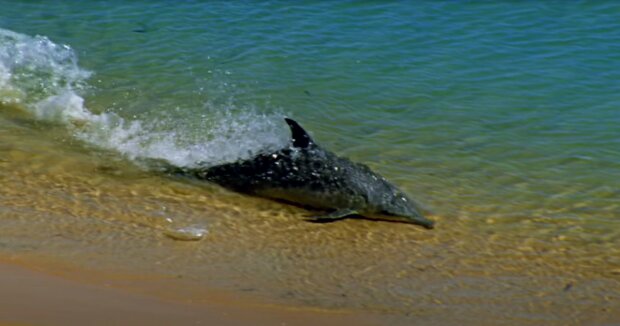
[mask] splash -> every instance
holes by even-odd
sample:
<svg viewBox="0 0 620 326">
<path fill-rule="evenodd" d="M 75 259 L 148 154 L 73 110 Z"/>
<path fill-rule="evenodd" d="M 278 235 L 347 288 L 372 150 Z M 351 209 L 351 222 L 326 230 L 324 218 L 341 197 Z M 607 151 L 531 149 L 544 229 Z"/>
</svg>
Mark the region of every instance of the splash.
<svg viewBox="0 0 620 326">
<path fill-rule="evenodd" d="M 70 46 L 57 44 L 44 36 L 32 37 L 7 30 L 0 29 L 0 104 L 18 104 L 39 120 L 62 124 L 79 140 L 106 149 L 114 150 L 133 160 L 162 159 L 178 166 L 189 167 L 199 164 L 212 165 L 248 158 L 261 152 L 281 148 L 285 144 L 287 137 L 282 127 L 282 119 L 277 115 L 260 113 L 253 108 L 239 108 L 231 104 L 218 105 L 207 103 L 197 125 L 194 117 L 156 118 L 148 120 L 127 119 L 114 112 L 95 113 L 86 106 L 84 97 L 92 88 L 86 81 L 94 74 L 78 66 L 77 56 Z M 193 129 L 187 128 L 190 121 Z"/>
</svg>

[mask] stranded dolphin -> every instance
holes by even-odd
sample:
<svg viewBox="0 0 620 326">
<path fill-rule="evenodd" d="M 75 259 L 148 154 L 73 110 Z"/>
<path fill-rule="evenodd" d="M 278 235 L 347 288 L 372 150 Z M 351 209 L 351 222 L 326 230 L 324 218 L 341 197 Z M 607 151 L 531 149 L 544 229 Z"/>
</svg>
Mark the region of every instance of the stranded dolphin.
<svg viewBox="0 0 620 326">
<path fill-rule="evenodd" d="M 250 159 L 227 164 L 181 171 L 185 174 L 189 174 L 201 179 L 213 182 L 234 191 L 288 202 L 312 208 L 332 211 L 326 215 L 313 217 L 310 221 L 323 222 L 332 221 L 353 216 L 417 224 L 429 229 L 433 228 L 434 222 L 423 217 L 417 205 L 395 186 L 366 166 L 338 156 L 318 146 L 301 126 L 295 120 L 284 118 L 291 130 L 292 138 L 289 146 L 272 153 L 260 154 Z"/>
</svg>

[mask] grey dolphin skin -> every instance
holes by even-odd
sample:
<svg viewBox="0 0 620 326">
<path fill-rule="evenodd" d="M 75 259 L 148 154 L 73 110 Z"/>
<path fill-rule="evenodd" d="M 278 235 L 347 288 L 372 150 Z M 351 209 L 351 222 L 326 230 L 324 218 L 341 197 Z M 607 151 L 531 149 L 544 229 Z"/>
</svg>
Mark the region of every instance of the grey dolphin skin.
<svg viewBox="0 0 620 326">
<path fill-rule="evenodd" d="M 417 224 L 429 229 L 433 228 L 434 222 L 424 217 L 415 203 L 396 187 L 366 166 L 338 156 L 318 146 L 298 123 L 292 119 L 284 118 L 291 129 L 292 137 L 289 146 L 272 153 L 258 155 L 250 159 L 211 167 L 199 168 L 182 172 L 215 183 L 234 191 L 283 201 L 311 208 L 330 211 L 327 215 L 312 217 L 309 221 L 326 222 L 352 217 Z"/>
</svg>

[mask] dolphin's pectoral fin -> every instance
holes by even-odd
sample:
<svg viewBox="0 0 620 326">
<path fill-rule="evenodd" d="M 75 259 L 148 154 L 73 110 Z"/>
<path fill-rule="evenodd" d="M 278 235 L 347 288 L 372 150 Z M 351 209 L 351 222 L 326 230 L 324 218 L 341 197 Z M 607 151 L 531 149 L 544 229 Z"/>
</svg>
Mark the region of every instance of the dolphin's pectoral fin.
<svg viewBox="0 0 620 326">
<path fill-rule="evenodd" d="M 333 212 L 329 213 L 325 215 L 313 216 L 306 219 L 307 221 L 317 223 L 325 223 L 332 222 L 346 218 L 352 215 L 358 215 L 358 212 L 354 210 L 348 209 L 340 209 L 342 210 L 337 210 Z"/>
</svg>

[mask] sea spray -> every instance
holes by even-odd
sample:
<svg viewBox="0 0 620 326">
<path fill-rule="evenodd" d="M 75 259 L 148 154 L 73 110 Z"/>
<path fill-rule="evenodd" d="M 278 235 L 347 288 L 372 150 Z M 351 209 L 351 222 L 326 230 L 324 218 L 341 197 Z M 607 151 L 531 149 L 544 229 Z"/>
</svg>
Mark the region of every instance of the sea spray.
<svg viewBox="0 0 620 326">
<path fill-rule="evenodd" d="M 162 118 L 144 119 L 129 119 L 111 111 L 93 112 L 86 105 L 85 96 L 95 89 L 86 82 L 94 73 L 79 67 L 77 56 L 70 46 L 57 44 L 44 36 L 32 37 L 6 30 L 0 29 L 0 102 L 20 105 L 36 119 L 63 125 L 78 139 L 101 148 L 117 151 L 126 157 L 139 162 L 150 159 L 161 159 L 178 166 L 190 167 L 197 164 L 212 165 L 248 158 L 261 152 L 283 147 L 287 138 L 280 117 L 275 114 L 264 114 L 252 107 L 236 107 L 231 101 L 217 104 L 206 101 L 203 108 L 204 113 L 196 117 L 176 117 L 159 114 Z"/>
<path fill-rule="evenodd" d="M 63 92 L 80 92 L 87 87 L 86 80 L 91 76 L 91 72 L 80 68 L 77 63 L 77 57 L 69 46 L 56 44 L 44 36 L 31 37 L 0 28 L 0 100 L 4 103 L 19 103 L 32 104 Z"/>
</svg>

